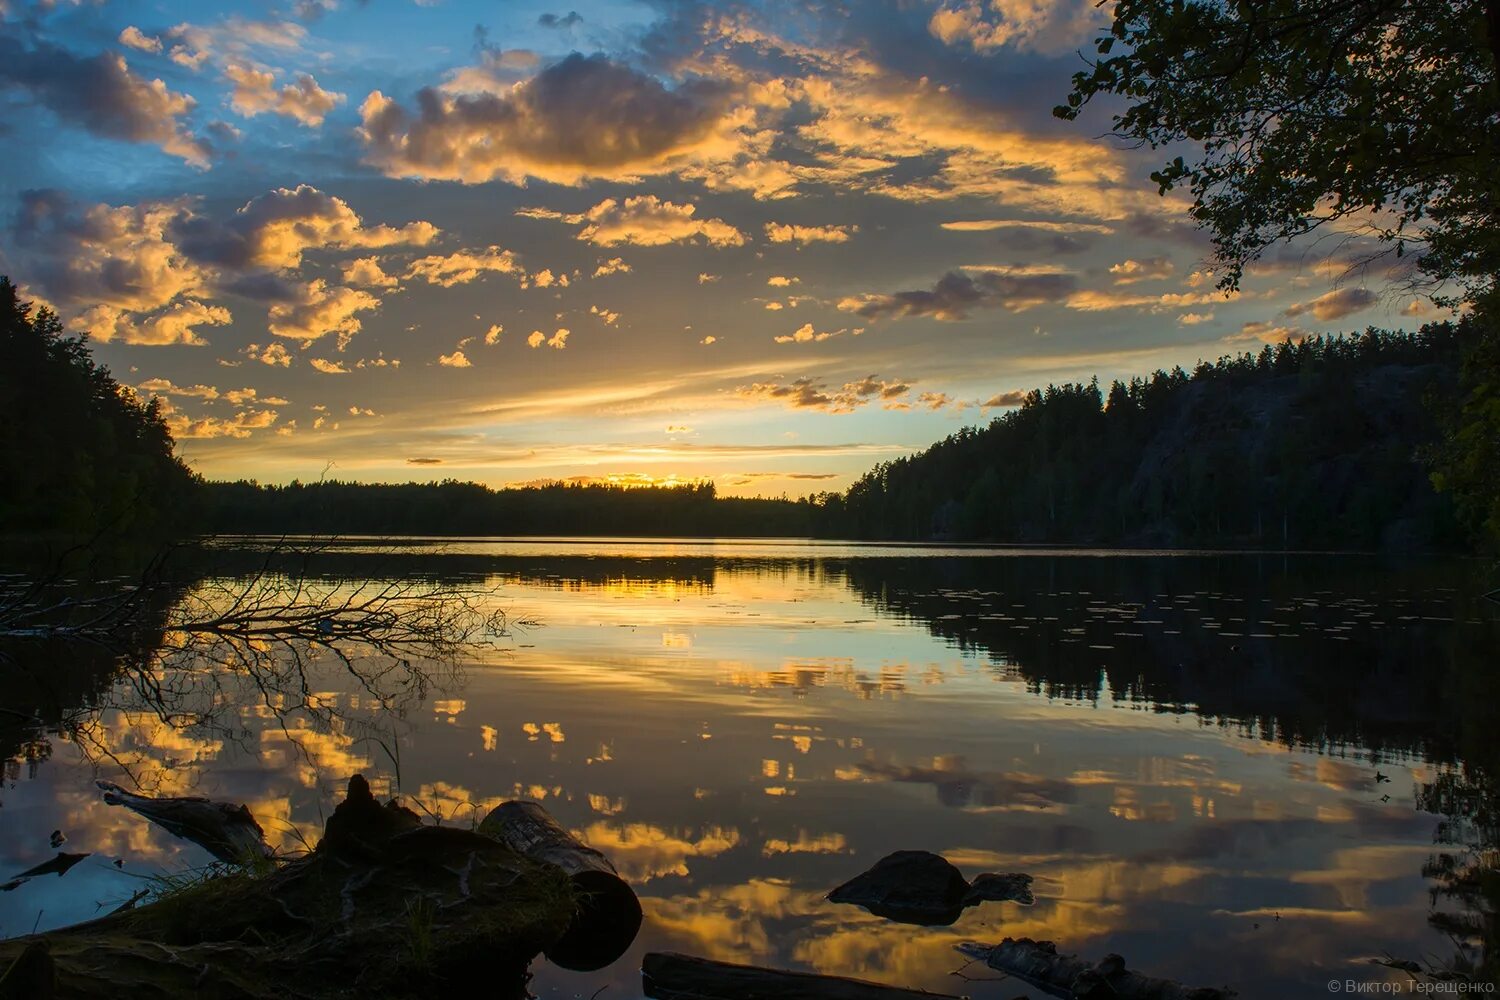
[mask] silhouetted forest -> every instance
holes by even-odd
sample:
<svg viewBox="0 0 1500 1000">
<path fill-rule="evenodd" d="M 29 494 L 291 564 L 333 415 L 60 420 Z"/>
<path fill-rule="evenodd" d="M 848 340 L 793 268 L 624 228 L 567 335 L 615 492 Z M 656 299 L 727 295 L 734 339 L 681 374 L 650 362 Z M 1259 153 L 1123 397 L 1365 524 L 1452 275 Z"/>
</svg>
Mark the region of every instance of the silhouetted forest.
<svg viewBox="0 0 1500 1000">
<path fill-rule="evenodd" d="M 205 484 L 204 501 L 207 528 L 216 532 L 265 533 L 479 535 L 783 536 L 810 533 L 809 504 L 786 500 L 717 497 L 713 483 L 658 488 L 558 484 L 495 490 L 477 483 L 448 480 L 435 483 L 373 484 L 330 482 L 262 485 L 247 481 Z"/>
<path fill-rule="evenodd" d="M 196 476 L 173 455 L 173 442 L 157 400 L 144 403 L 93 360 L 85 336 L 68 337 L 54 312 L 21 302 L 14 284 L 0 276 L 0 393 L 8 413 L 0 425 L 0 519 L 5 531 L 68 535 L 156 533 L 181 524 L 179 513 L 195 500 Z"/>
<path fill-rule="evenodd" d="M 1097 383 L 1056 385 L 1030 393 L 1022 405 L 982 429 L 966 428 L 919 454 L 879 465 L 842 494 L 818 498 L 817 530 L 856 537 L 1168 545 L 1245 545 L 1301 548 L 1460 547 L 1472 536 L 1454 517 L 1450 500 L 1433 489 L 1427 465 L 1444 432 L 1438 416 L 1456 388 L 1463 332 L 1458 324 L 1430 324 L 1413 334 L 1367 330 L 1363 335 L 1313 338 L 1201 363 L 1191 372 L 1178 368 L 1102 388 Z"/>
</svg>

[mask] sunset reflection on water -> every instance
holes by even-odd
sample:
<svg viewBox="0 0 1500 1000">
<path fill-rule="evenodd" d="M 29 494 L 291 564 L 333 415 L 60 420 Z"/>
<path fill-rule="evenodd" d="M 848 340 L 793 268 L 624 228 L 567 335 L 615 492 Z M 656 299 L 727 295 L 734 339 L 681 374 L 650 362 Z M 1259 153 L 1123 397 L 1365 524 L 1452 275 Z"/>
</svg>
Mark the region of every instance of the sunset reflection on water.
<svg viewBox="0 0 1500 1000">
<path fill-rule="evenodd" d="M 1106 559 L 961 556 L 864 560 L 761 548 L 755 553 L 556 552 L 498 547 L 443 555 L 492 562 L 462 566 L 515 618 L 536 621 L 410 700 L 385 703 L 326 661 L 308 698 L 337 710 L 328 721 L 284 717 L 254 691 L 221 677 L 212 699 L 233 716 L 225 736 L 164 720 L 121 683 L 39 764 L 10 763 L 0 814 L 0 874 L 45 860 L 49 830 L 65 831 L 69 850 L 94 853 L 65 879 L 40 880 L 0 896 L 0 931 L 8 935 L 85 919 L 137 888 L 132 876 L 204 863 L 203 852 L 99 801 L 91 780 L 128 773 L 151 791 L 245 801 L 280 849 L 313 839 L 352 772 L 446 824 L 469 825 L 506 798 L 534 798 L 611 859 L 641 895 L 647 923 L 630 953 L 600 974 L 566 973 L 538 960 L 533 990 L 544 996 L 637 995 L 640 955 L 651 949 L 834 973 L 980 997 L 1024 995 L 1021 983 L 959 981 L 956 942 L 1028 935 L 1095 959 L 1112 950 L 1149 973 L 1269 998 L 1317 988 L 1330 978 L 1383 979 L 1369 957 L 1450 952 L 1452 944 L 1426 924 L 1431 905 L 1421 867 L 1433 852 L 1435 817 L 1415 809 L 1415 788 L 1436 774 L 1421 713 L 1354 733 L 1337 730 L 1343 708 L 1310 704 L 1295 725 L 1275 713 L 1282 686 L 1305 683 L 1339 624 L 1278 630 L 1274 612 L 1320 590 L 1307 567 L 1235 574 L 1217 559 L 1164 561 L 1123 571 Z M 826 891 L 898 848 L 938 851 L 965 871 L 1025 871 L 1035 876 L 1036 904 L 990 903 L 967 910 L 951 928 L 899 925 L 823 898 Z M 1417 581 L 1401 594 L 1364 592 L 1385 643 L 1424 640 L 1415 628 L 1493 634 L 1494 622 L 1454 613 L 1401 617 L 1411 601 L 1451 599 Z M 1168 623 L 1150 604 L 1164 586 L 1180 596 L 1191 582 L 1195 601 Z M 1162 677 L 1150 665 L 1184 653 L 1225 659 Z M 1233 712 L 1163 684 L 1203 685 Z M 1232 601 L 1245 615 L 1210 610 Z"/>
</svg>

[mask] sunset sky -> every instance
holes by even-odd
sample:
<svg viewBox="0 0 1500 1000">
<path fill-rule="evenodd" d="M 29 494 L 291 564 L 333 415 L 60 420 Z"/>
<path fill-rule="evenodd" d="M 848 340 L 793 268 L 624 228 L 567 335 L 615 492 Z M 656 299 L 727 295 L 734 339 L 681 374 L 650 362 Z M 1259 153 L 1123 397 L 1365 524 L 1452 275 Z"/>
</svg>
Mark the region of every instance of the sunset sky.
<svg viewBox="0 0 1500 1000">
<path fill-rule="evenodd" d="M 1104 16 L 1090 0 L 866 0 L 703 4 L 685 1 L 467 4 L 454 0 L 310 0 L 276 5 L 0 0 L 1 270 L 83 332 L 121 381 L 164 398 L 184 457 L 210 478 L 472 479 L 493 485 L 575 477 L 714 478 L 723 494 L 797 494 L 845 487 L 865 469 L 1003 412 L 1025 390 L 1047 382 L 1138 374 L 1308 333 L 1417 325 L 1432 309 L 1388 292 L 1385 273 L 1345 273 L 1367 244 L 1342 234 L 1278 254 L 1251 271 L 1238 298 L 1226 299 L 1200 265 L 1209 245 L 1148 178 L 1162 156 L 1107 140 L 1107 106 L 1068 124 L 1050 117 Z"/>
</svg>

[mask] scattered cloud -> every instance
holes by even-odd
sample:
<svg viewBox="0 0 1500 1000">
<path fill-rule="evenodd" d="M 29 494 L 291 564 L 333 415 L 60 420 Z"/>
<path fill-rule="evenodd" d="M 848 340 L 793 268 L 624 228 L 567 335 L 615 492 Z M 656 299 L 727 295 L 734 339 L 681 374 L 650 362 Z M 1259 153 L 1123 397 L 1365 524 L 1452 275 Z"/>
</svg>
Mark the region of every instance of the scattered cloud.
<svg viewBox="0 0 1500 1000">
<path fill-rule="evenodd" d="M 413 261 L 403 276 L 407 279 L 421 279 L 430 284 L 447 288 L 473 281 L 483 273 L 526 274 L 519 258 L 514 252 L 493 245 L 483 249 L 457 251 L 447 255 L 429 255 Z"/>
<path fill-rule="evenodd" d="M 344 265 L 342 272 L 342 280 L 346 285 L 357 286 L 390 288 L 398 285 L 398 279 L 384 271 L 378 257 L 370 256 L 356 259 Z"/>
<path fill-rule="evenodd" d="M 637 195 L 620 201 L 613 198 L 605 199 L 582 213 L 570 215 L 558 214 L 552 216 L 564 222 L 582 226 L 576 238 L 601 246 L 631 244 L 641 246 L 658 246 L 701 239 L 715 247 L 740 246 L 746 241 L 739 230 L 720 219 L 697 217 L 697 205 L 665 201 L 653 195 Z"/>
<path fill-rule="evenodd" d="M 240 115 L 250 118 L 266 112 L 292 118 L 304 126 L 315 127 L 321 125 L 326 115 L 346 99 L 344 94 L 324 90 L 310 73 L 297 74 L 293 82 L 276 88 L 274 73 L 232 61 L 224 67 L 224 77 L 231 83 L 230 106 Z"/>
<path fill-rule="evenodd" d="M 1026 390 L 1012 390 L 993 395 L 979 405 L 984 409 L 1018 407 L 1023 403 L 1027 395 Z"/>
<path fill-rule="evenodd" d="M 233 268 L 293 269 L 300 266 L 305 251 L 326 248 L 374 248 L 401 245 L 425 245 L 437 237 L 439 230 L 424 220 L 397 227 L 382 225 L 368 227 L 346 202 L 305 183 L 293 188 L 277 188 L 250 200 L 223 224 L 193 212 L 182 212 L 173 221 L 172 234 L 183 253 L 197 262 Z"/>
<path fill-rule="evenodd" d="M 310 358 L 309 363 L 316 371 L 326 374 L 346 374 L 351 370 L 341 362 L 319 358 Z"/>
<path fill-rule="evenodd" d="M 1238 343 L 1249 342 L 1275 344 L 1298 340 L 1306 336 L 1306 331 L 1298 327 L 1279 325 L 1263 321 L 1244 323 L 1240 330 L 1223 338 L 1228 343 Z"/>
<path fill-rule="evenodd" d="M 1109 267 L 1109 273 L 1114 276 L 1115 284 L 1123 285 L 1145 280 L 1156 280 L 1168 278 L 1176 271 L 1172 261 L 1164 255 L 1141 260 L 1129 259 Z"/>
<path fill-rule="evenodd" d="M 932 36 L 951 46 L 967 47 L 978 53 L 988 53 L 1003 47 L 1057 54 L 1075 50 L 1083 39 L 1090 37 L 1090 29 L 1101 25 L 1096 5 L 1088 0 L 983 0 L 966 0 L 960 3 L 943 5 L 929 18 L 928 29 Z"/>
<path fill-rule="evenodd" d="M 841 329 L 833 331 L 819 332 L 815 330 L 814 325 L 810 322 L 803 325 L 791 334 L 776 336 L 772 339 L 777 343 L 802 343 L 821 342 L 839 336 L 848 331 Z"/>
<path fill-rule="evenodd" d="M 33 38 L 28 45 L 15 34 L 0 35 L 0 89 L 20 90 L 64 121 L 74 124 L 95 135 L 126 142 L 153 144 L 196 167 L 208 167 L 209 147 L 190 133 L 184 119 L 197 103 L 190 96 L 170 90 L 161 79 L 147 80 L 133 73 L 120 54 L 107 52 L 82 58 L 65 49 Z"/>
<path fill-rule="evenodd" d="M 1003 229 L 1031 229 L 1054 233 L 1071 234 L 1089 233 L 1098 234 L 1111 234 L 1115 232 L 1114 227 L 1105 224 L 1047 220 L 1019 220 L 978 219 L 974 220 L 955 220 L 941 223 L 941 229 L 958 232 L 985 232 Z"/>
<path fill-rule="evenodd" d="M 596 278 L 615 274 L 632 272 L 631 266 L 619 257 L 613 257 L 599 262 L 592 274 Z"/>
<path fill-rule="evenodd" d="M 163 44 L 160 38 L 145 35 L 140 29 L 133 25 L 128 25 L 119 34 L 117 41 L 121 44 L 139 51 L 155 54 L 160 54 L 163 50 Z"/>
<path fill-rule="evenodd" d="M 590 179 L 622 180 L 666 172 L 699 158 L 716 156 L 735 143 L 728 84 L 697 77 L 670 89 L 655 77 L 601 55 L 586 56 L 574 53 L 506 91 L 452 94 L 430 87 L 418 91 L 415 114 L 377 90 L 362 102 L 360 132 L 369 160 L 390 176 L 481 183 L 499 179 L 522 185 L 532 178 L 573 186 Z"/>
<path fill-rule="evenodd" d="M 839 243 L 847 242 L 853 233 L 857 232 L 859 227 L 855 225 L 803 226 L 791 224 L 767 223 L 765 227 L 766 236 L 773 243 L 789 243 L 806 244 L 818 242 Z"/>
<path fill-rule="evenodd" d="M 1338 320 L 1371 307 L 1378 301 L 1378 295 L 1369 289 L 1362 287 L 1350 287 L 1333 290 L 1306 303 L 1296 303 L 1284 310 L 1283 315 L 1291 318 L 1310 313 L 1318 320 L 1325 322 Z"/>
<path fill-rule="evenodd" d="M 379 308 L 381 302 L 370 293 L 341 286 L 329 286 L 324 279 L 315 279 L 300 288 L 293 301 L 273 303 L 269 310 L 267 327 L 272 334 L 306 343 L 330 334 L 336 335 L 341 350 L 363 325 L 357 314 Z"/>
<path fill-rule="evenodd" d="M 472 363 L 461 349 L 457 349 L 450 354 L 440 355 L 438 360 L 438 364 L 445 367 L 462 368 L 467 368 L 472 367 Z"/>
<path fill-rule="evenodd" d="M 734 394 L 744 399 L 776 401 L 794 409 L 811 409 L 836 414 L 849 413 L 874 400 L 894 401 L 909 391 L 912 386 L 906 381 L 883 381 L 873 374 L 861 380 L 845 383 L 837 389 L 831 388 L 827 383 L 808 377 L 799 378 L 788 383 L 754 383 L 737 387 Z"/>
<path fill-rule="evenodd" d="M 1030 273 L 1024 270 L 987 270 L 974 274 L 963 271 L 949 271 L 929 290 L 915 290 L 884 294 L 871 294 L 845 298 L 838 303 L 838 308 L 873 320 L 906 317 L 928 317 L 951 321 L 966 319 L 971 309 L 1004 308 L 1011 311 L 1020 311 L 1040 305 L 1066 300 L 1075 291 L 1076 279 L 1070 273 L 1053 271 Z"/>
<path fill-rule="evenodd" d="M 293 357 L 284 345 L 273 342 L 262 347 L 254 343 L 249 344 L 242 352 L 246 357 L 272 367 L 290 367 Z M 317 363 L 313 361 L 315 368 Z"/>
<path fill-rule="evenodd" d="M 535 330 L 527 337 L 527 345 L 532 348 L 549 347 L 560 350 L 566 348 L 567 341 L 571 331 L 564 328 L 558 328 L 550 338 L 540 330 Z"/>
</svg>

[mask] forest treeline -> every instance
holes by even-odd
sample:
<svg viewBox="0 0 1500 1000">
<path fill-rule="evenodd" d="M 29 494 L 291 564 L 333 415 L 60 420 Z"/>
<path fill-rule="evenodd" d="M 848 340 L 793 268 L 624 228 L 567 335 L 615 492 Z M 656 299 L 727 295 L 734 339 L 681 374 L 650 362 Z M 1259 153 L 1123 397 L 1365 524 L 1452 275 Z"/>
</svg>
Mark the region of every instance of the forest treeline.
<svg viewBox="0 0 1500 1000">
<path fill-rule="evenodd" d="M 1463 324 L 1437 323 L 1410 334 L 1368 330 L 1361 335 L 1311 338 L 1201 363 L 1191 372 L 1176 368 L 1126 382 L 1053 385 L 1030 393 L 1021 405 L 982 428 L 965 428 L 921 453 L 878 465 L 841 495 L 825 495 L 817 505 L 820 532 L 839 526 L 851 537 L 1157 545 L 1239 545 L 1300 548 L 1465 547 L 1479 537 L 1479 516 L 1457 517 L 1452 499 L 1434 489 L 1432 469 L 1443 460 L 1443 414 L 1454 410 L 1463 342 L 1470 337 Z"/>
<path fill-rule="evenodd" d="M 173 531 L 199 500 L 197 477 L 174 455 L 174 444 L 157 399 L 145 403 L 93 360 L 85 337 L 68 336 L 54 312 L 21 301 L 15 284 L 0 276 L 0 395 L 7 412 L 0 424 L 0 518 L 4 533 L 80 538 L 99 534 L 148 535 Z"/>
<path fill-rule="evenodd" d="M 658 488 L 562 483 L 496 490 L 478 483 L 448 480 L 436 483 L 370 484 L 334 481 L 264 485 L 249 481 L 204 483 L 203 518 L 206 530 L 222 533 L 292 534 L 427 535 L 748 536 L 806 535 L 810 530 L 809 503 L 774 499 L 718 497 L 712 482 Z"/>
<path fill-rule="evenodd" d="M 712 482 L 660 489 L 564 484 L 498 489 L 461 481 L 396 484 L 205 482 L 179 461 L 159 403 L 142 401 L 93 360 L 86 338 L 67 336 L 55 314 L 20 301 L 15 285 L 0 278 L 0 384 L 12 414 L 0 427 L 0 523 L 8 535 L 72 537 L 183 533 L 507 535 L 810 536 L 835 538 L 1077 544 L 1240 546 L 1303 548 L 1469 548 L 1494 528 L 1493 490 L 1459 492 L 1459 504 L 1432 484 L 1475 465 L 1477 455 L 1446 424 L 1463 400 L 1491 390 L 1461 363 L 1466 344 L 1489 342 L 1460 323 L 1429 324 L 1417 332 L 1313 338 L 1111 384 L 1065 384 L 1039 389 L 984 428 L 965 428 L 922 452 L 879 465 L 844 491 L 791 499 L 718 497 Z"/>
</svg>

